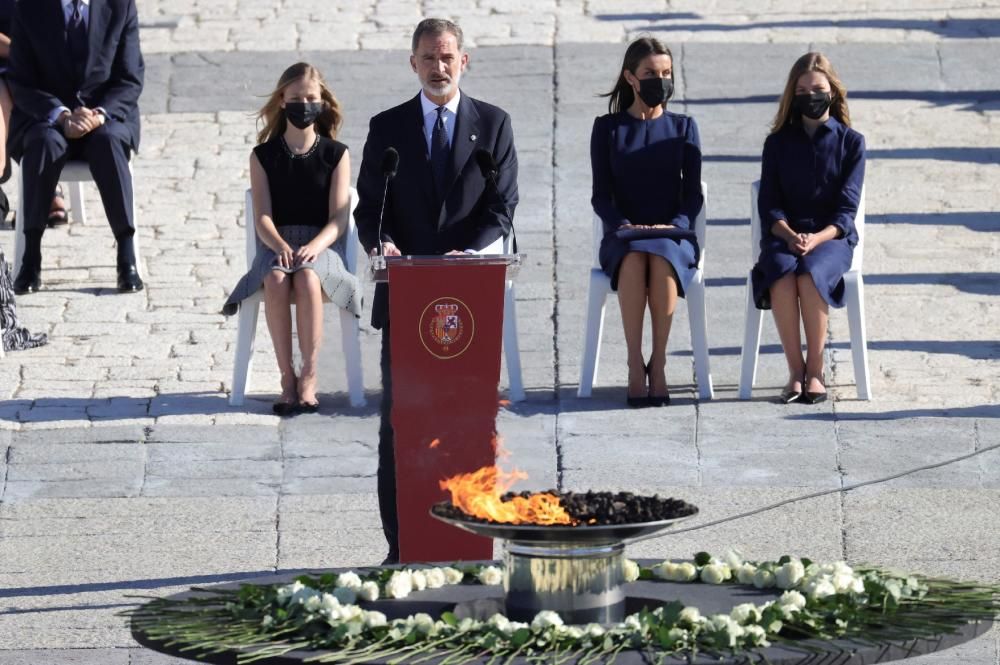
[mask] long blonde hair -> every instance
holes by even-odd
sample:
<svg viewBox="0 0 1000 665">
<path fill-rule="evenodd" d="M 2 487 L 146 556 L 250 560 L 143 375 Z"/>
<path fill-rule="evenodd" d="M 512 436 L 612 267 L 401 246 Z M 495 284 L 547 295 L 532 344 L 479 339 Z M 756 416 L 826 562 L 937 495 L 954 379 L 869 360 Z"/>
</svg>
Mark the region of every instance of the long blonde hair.
<svg viewBox="0 0 1000 665">
<path fill-rule="evenodd" d="M 822 74 L 828 79 L 831 90 L 831 101 L 830 114 L 846 126 L 850 127 L 850 117 L 847 103 L 847 90 L 826 56 L 818 52 L 809 52 L 799 58 L 792 67 L 773 122 L 771 133 L 775 133 L 786 126 L 801 122 L 800 114 L 794 110 L 793 105 L 795 94 L 795 90 L 799 77 L 806 73 L 815 71 Z"/>
<path fill-rule="evenodd" d="M 257 138 L 258 143 L 264 143 L 273 138 L 283 135 L 287 127 L 287 120 L 282 106 L 284 90 L 293 83 L 302 79 L 310 79 L 318 82 L 321 93 L 321 99 L 325 104 L 325 108 L 316 121 L 316 129 L 319 134 L 331 138 L 336 138 L 343 121 L 343 117 L 340 105 L 317 68 L 305 62 L 298 62 L 285 70 L 280 77 L 276 87 L 256 116 L 258 128 L 263 125 L 259 130 Z"/>
</svg>

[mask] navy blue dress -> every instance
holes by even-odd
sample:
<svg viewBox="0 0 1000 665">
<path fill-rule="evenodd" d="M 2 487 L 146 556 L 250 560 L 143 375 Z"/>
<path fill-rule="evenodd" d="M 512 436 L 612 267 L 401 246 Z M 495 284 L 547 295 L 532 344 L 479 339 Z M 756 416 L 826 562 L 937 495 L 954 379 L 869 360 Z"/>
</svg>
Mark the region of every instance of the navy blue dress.
<svg viewBox="0 0 1000 665">
<path fill-rule="evenodd" d="M 697 126 L 693 118 L 668 112 L 653 120 L 636 119 L 625 111 L 599 117 L 595 120 L 591 141 L 592 177 L 592 207 L 603 221 L 604 233 L 599 254 L 600 266 L 611 279 L 611 287 L 617 291 L 618 270 L 625 255 L 630 252 L 645 252 L 663 257 L 671 264 L 678 277 L 679 295 L 683 295 L 696 270 L 698 248 L 688 239 L 655 238 L 636 240 L 622 240 L 613 233 L 624 224 L 648 225 L 671 224 L 682 229 L 691 229 L 703 203 L 701 188 L 701 150 Z"/>
<path fill-rule="evenodd" d="M 801 124 L 787 125 L 766 139 L 763 150 L 758 210 L 762 226 L 759 259 L 752 272 L 752 284 L 755 303 L 758 309 L 771 309 L 769 289 L 779 278 L 791 272 L 811 275 L 819 293 L 831 307 L 844 307 L 844 275 L 850 268 L 858 238 L 854 222 L 860 200 L 865 170 L 865 143 L 862 135 L 831 116 L 810 138 Z M 783 218 L 796 233 L 815 233 L 832 224 L 839 229 L 838 237 L 823 243 L 804 257 L 793 254 L 785 241 L 771 233 L 772 224 Z"/>
</svg>

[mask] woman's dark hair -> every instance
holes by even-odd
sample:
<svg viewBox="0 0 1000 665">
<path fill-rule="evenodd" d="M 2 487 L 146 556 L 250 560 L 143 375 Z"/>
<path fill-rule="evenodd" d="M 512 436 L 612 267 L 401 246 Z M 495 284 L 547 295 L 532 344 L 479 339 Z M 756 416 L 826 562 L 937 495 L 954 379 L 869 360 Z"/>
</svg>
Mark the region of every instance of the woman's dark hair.
<svg viewBox="0 0 1000 665">
<path fill-rule="evenodd" d="M 635 74 L 642 60 L 651 55 L 667 55 L 673 61 L 671 50 L 654 37 L 641 37 L 630 44 L 626 50 L 623 63 L 618 78 L 613 90 L 600 96 L 609 97 L 609 113 L 616 113 L 628 109 L 634 101 L 635 93 L 623 74 L 625 70 Z"/>
</svg>

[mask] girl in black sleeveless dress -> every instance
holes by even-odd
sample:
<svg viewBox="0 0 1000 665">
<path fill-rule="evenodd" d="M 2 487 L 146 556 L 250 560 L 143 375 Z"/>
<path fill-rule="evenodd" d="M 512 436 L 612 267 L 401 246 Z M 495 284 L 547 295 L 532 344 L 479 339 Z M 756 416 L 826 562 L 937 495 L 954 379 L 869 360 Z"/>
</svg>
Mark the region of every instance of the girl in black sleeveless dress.
<svg viewBox="0 0 1000 665">
<path fill-rule="evenodd" d="M 359 317 L 361 306 L 358 279 L 345 268 L 344 255 L 350 203 L 350 165 L 347 147 L 334 139 L 341 122 L 340 106 L 314 66 L 298 62 L 283 73 L 276 89 L 258 116 L 264 125 L 249 161 L 258 250 L 254 263 L 232 292 L 223 309 L 225 315 L 235 314 L 241 301 L 263 286 L 266 318 L 280 372 L 282 393 L 273 408 L 278 415 L 318 411 L 317 386 L 317 363 L 322 333 L 323 296 Z M 293 366 L 291 306 L 293 300 L 302 366 L 298 377 Z"/>
</svg>

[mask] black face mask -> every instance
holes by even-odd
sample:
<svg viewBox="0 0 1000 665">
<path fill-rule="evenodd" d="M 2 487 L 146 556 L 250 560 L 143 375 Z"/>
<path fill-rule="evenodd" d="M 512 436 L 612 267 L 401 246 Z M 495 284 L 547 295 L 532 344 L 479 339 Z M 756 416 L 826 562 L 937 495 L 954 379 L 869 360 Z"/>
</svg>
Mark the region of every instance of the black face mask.
<svg viewBox="0 0 1000 665">
<path fill-rule="evenodd" d="M 811 93 L 795 95 L 793 108 L 804 116 L 814 120 L 821 118 L 831 106 L 832 100 L 830 92 L 813 92 Z"/>
<path fill-rule="evenodd" d="M 666 102 L 672 96 L 673 90 L 673 81 L 669 78 L 656 78 L 639 79 L 639 97 L 647 106 L 652 107 L 659 106 Z"/>
<path fill-rule="evenodd" d="M 323 111 L 325 107 L 324 102 L 288 102 L 285 106 L 285 114 L 287 119 L 291 124 L 299 129 L 303 130 L 314 124 L 319 116 Z"/>
</svg>

